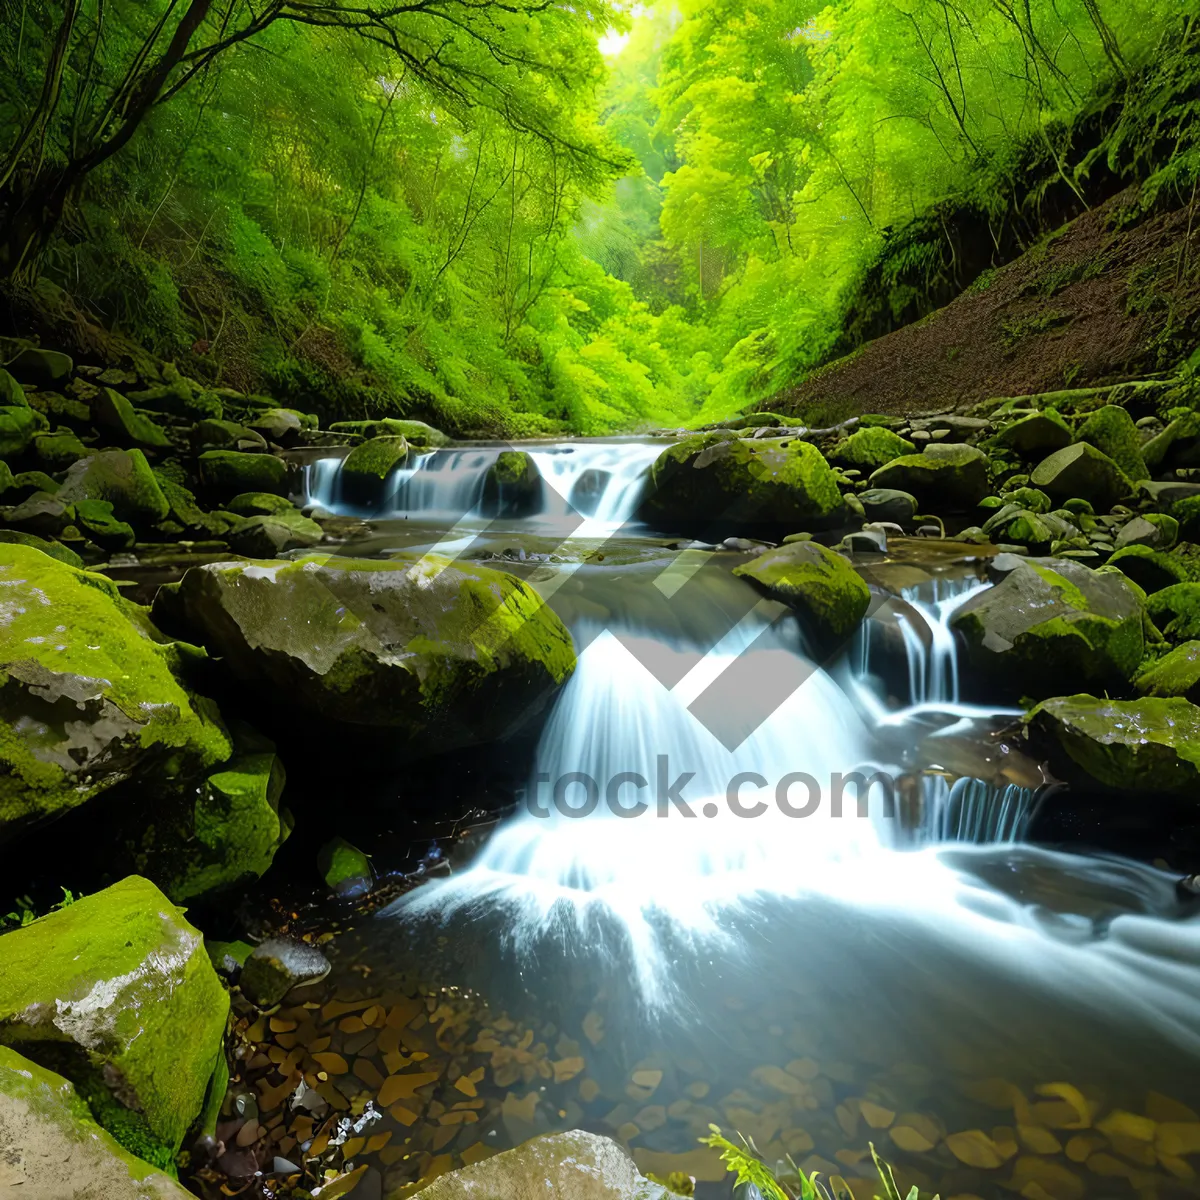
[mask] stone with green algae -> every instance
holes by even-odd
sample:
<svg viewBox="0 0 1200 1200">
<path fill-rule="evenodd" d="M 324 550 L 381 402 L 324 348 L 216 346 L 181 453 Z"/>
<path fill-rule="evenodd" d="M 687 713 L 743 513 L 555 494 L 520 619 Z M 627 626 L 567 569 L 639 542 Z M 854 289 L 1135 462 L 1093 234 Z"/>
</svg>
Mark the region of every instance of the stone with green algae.
<svg viewBox="0 0 1200 1200">
<path fill-rule="evenodd" d="M 1027 720 L 1034 732 L 1056 752 L 1055 772 L 1072 782 L 1092 781 L 1107 787 L 1136 792 L 1171 792 L 1194 791 L 1200 782 L 1200 709 L 1184 698 L 1145 697 L 1134 701 L 1116 701 L 1088 695 L 1075 695 L 1047 700 L 1030 711 Z"/>
<path fill-rule="evenodd" d="M 375 420 L 358 420 L 332 423 L 330 432 L 349 434 L 369 439 L 382 436 L 404 437 L 411 446 L 426 449 L 435 449 L 449 444 L 450 439 L 446 434 L 422 421 L 393 418 L 384 418 Z"/>
<path fill-rule="evenodd" d="M 1038 464 L 1031 475 L 1031 483 L 1054 498 L 1063 499 L 1083 498 L 1102 511 L 1108 511 L 1117 502 L 1134 493 L 1135 485 L 1115 461 L 1089 443 L 1080 442 L 1053 453 Z"/>
<path fill-rule="evenodd" d="M 111 388 L 101 388 L 91 405 L 93 420 L 98 427 L 108 430 L 121 445 L 156 450 L 169 449 L 172 444 L 166 432 L 150 418 L 138 412 L 126 398 Z"/>
<path fill-rule="evenodd" d="M 388 731 L 389 743 L 417 753 L 495 740 L 520 727 L 547 702 L 575 668 L 574 646 L 568 630 L 527 583 L 498 571 L 433 555 L 406 554 L 390 561 L 368 561 L 324 555 L 288 560 L 213 563 L 191 568 L 177 585 L 161 589 L 155 608 L 170 606 L 172 624 L 222 658 L 227 669 L 272 702 L 280 701 L 325 720 Z"/>
<path fill-rule="evenodd" d="M 1027 486 L 1024 486 L 1004 491 L 1004 502 L 1018 505 L 1023 509 L 1029 512 L 1040 515 L 1050 512 L 1053 506 L 1049 496 L 1041 490 Z"/>
<path fill-rule="evenodd" d="M 46 431 L 48 423 L 45 417 L 38 411 L 28 406 L 0 406 L 0 457 L 7 458 L 18 456 L 30 445 L 36 435 Z"/>
<path fill-rule="evenodd" d="M 75 463 L 69 470 L 57 494 L 58 500 L 69 504 L 81 500 L 102 500 L 112 504 L 116 518 L 139 528 L 157 523 L 169 515 L 170 507 L 157 478 L 141 450 L 136 448 L 129 450 L 103 450 Z"/>
<path fill-rule="evenodd" d="M 836 444 L 828 453 L 829 460 L 838 466 L 873 471 L 898 458 L 916 453 L 915 444 L 883 427 L 865 427 L 857 430 Z"/>
<path fill-rule="evenodd" d="M 926 511 L 944 509 L 963 510 L 974 508 L 990 491 L 990 466 L 987 456 L 979 448 L 961 444 L 930 443 L 923 453 L 902 456 L 875 471 L 869 481 L 871 488 L 891 488 L 906 491 L 915 495 Z"/>
<path fill-rule="evenodd" d="M 88 450 L 76 435 L 69 430 L 61 429 L 54 432 L 36 435 L 33 440 L 33 448 L 35 454 L 44 467 L 53 472 L 65 470 L 75 462 L 87 456 Z"/>
<path fill-rule="evenodd" d="M 1020 692 L 1043 695 L 1060 689 L 1064 678 L 1101 690 L 1122 688 L 1132 679 L 1145 654 L 1146 634 L 1142 592 L 1119 572 L 1106 568 L 1096 572 L 1075 561 L 1024 559 L 995 586 L 970 598 L 953 614 L 951 626 L 965 641 L 969 662 L 988 677 L 1010 682 Z"/>
<path fill-rule="evenodd" d="M 369 856 L 344 838 L 335 837 L 322 846 L 318 854 L 318 868 L 327 887 L 338 896 L 345 899 L 357 899 L 369 893 L 373 885 L 373 872 Z"/>
<path fill-rule="evenodd" d="M 45 539 L 32 534 L 10 529 L 0 529 L 0 544 L 17 544 L 37 550 L 67 565 L 82 569 L 84 560 L 73 550 L 56 541 Z"/>
<path fill-rule="evenodd" d="M 1076 436 L 1077 441 L 1092 445 L 1116 463 L 1125 476 L 1135 483 L 1149 478 L 1149 472 L 1143 457 L 1141 436 L 1130 414 L 1121 406 L 1107 405 L 1092 412 L 1078 429 Z"/>
<path fill-rule="evenodd" d="M 137 1158 L 97 1123 L 88 1105 L 70 1081 L 5 1046 L 0 1046 L 0 1195 L 37 1200 L 194 1200 L 192 1195 L 159 1167 Z"/>
<path fill-rule="evenodd" d="M 4 369 L 0 368 L 0 407 L 17 407 L 28 406 L 28 401 L 25 391 L 11 373 Z"/>
<path fill-rule="evenodd" d="M 193 1119 L 200 1113 L 223 1038 L 230 1001 L 204 948 L 202 936 L 158 888 L 143 878 L 132 876 L 0 938 L 0 1042 L 69 1076 L 102 1124 L 128 1149 L 159 1166 L 169 1165 Z"/>
<path fill-rule="evenodd" d="M 1200 640 L 1192 640 L 1175 647 L 1147 667 L 1135 680 L 1135 687 L 1139 694 L 1163 697 L 1184 697 L 1194 702 L 1200 698 Z"/>
<path fill-rule="evenodd" d="M 1109 566 L 1120 570 L 1141 587 L 1146 593 L 1154 593 L 1164 588 L 1188 581 L 1188 572 L 1177 557 L 1145 545 L 1128 545 L 1112 554 L 1108 561 Z"/>
<path fill-rule="evenodd" d="M 76 569 L 25 544 L 0 544 L 0 839 L 7 839 L 31 825 L 58 816 L 125 780 L 180 784 L 230 757 L 231 745 L 213 702 L 191 694 L 179 679 L 181 660 L 177 646 L 161 639 L 140 609 L 122 599 L 116 585 L 103 576 Z"/>
<path fill-rule="evenodd" d="M 770 551 L 734 570 L 734 574 L 751 580 L 769 596 L 791 606 L 805 615 L 822 636 L 843 640 L 857 628 L 869 608 L 871 596 L 868 586 L 844 556 L 813 541 L 791 543 Z"/>
<path fill-rule="evenodd" d="M 247 518 L 228 533 L 228 541 L 234 552 L 251 558 L 268 558 L 291 551 L 310 549 L 320 544 L 324 535 L 321 525 L 293 509 L 282 513 Z"/>
<path fill-rule="evenodd" d="M 370 439 L 355 447 L 341 464 L 340 481 L 343 497 L 353 504 L 369 504 L 381 500 L 384 482 L 391 473 L 405 463 L 409 454 L 408 442 L 401 436 L 379 436 Z"/>
<path fill-rule="evenodd" d="M 1200 583 L 1186 582 L 1169 586 L 1149 596 L 1147 600 L 1147 614 L 1169 642 L 1180 643 L 1200 639 Z"/>
<path fill-rule="evenodd" d="M 155 476 L 169 505 L 169 517 L 187 532 L 210 538 L 221 538 L 240 525 L 242 517 L 223 511 L 208 512 L 201 508 L 194 493 L 156 468 Z M 290 509 L 290 502 L 281 501 Z"/>
<path fill-rule="evenodd" d="M 741 439 L 728 430 L 687 437 L 664 450 L 652 466 L 643 512 L 648 519 L 680 528 L 718 526 L 738 529 L 763 525 L 786 527 L 790 531 L 830 527 L 843 519 L 845 511 L 837 476 L 817 447 L 797 439 Z"/>
<path fill-rule="evenodd" d="M 297 511 L 294 505 L 286 497 L 264 492 L 247 492 L 235 496 L 225 504 L 225 510 L 242 517 L 270 516 Z"/>
<path fill-rule="evenodd" d="M 74 505 L 77 526 L 88 539 L 106 551 L 115 552 L 131 549 L 137 539 L 133 527 L 116 519 L 112 503 L 100 500 L 81 500 Z"/>
<path fill-rule="evenodd" d="M 1028 414 L 1008 424 L 984 444 L 987 449 L 995 451 L 1009 451 L 1023 458 L 1037 458 L 1071 445 L 1073 435 L 1067 423 L 1057 411 L 1050 409 Z"/>
<path fill-rule="evenodd" d="M 247 492 L 270 492 L 282 496 L 287 494 L 287 468 L 283 460 L 269 453 L 248 453 L 226 450 L 210 450 L 200 455 L 198 460 L 201 483 L 209 493 L 220 498 L 229 498 Z"/>
<path fill-rule="evenodd" d="M 495 462 L 488 470 L 484 478 L 483 500 L 487 511 L 514 516 L 528 515 L 540 506 L 543 489 L 543 480 L 532 455 L 524 451 L 509 450 L 499 454 Z M 572 501 L 577 503 L 579 498 L 572 492 Z M 579 481 L 586 482 L 586 476 Z"/>
</svg>

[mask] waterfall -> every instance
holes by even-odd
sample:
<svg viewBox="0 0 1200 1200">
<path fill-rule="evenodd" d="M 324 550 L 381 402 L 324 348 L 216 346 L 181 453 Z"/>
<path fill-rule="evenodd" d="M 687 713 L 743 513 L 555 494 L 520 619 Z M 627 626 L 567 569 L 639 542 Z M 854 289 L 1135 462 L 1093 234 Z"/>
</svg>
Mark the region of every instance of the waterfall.
<svg viewBox="0 0 1200 1200">
<path fill-rule="evenodd" d="M 376 502 L 366 514 L 379 518 L 408 518 L 441 525 L 481 524 L 512 516 L 488 501 L 487 477 L 501 453 L 513 449 L 528 451 L 542 480 L 541 495 L 521 517 L 521 527 L 529 532 L 579 537 L 610 533 L 633 520 L 649 468 L 662 449 L 662 442 L 627 441 L 452 447 L 421 454 L 412 453 L 404 465 L 390 473 Z M 363 509 L 347 502 L 343 494 L 340 457 L 327 457 L 307 465 L 304 478 L 305 501 L 337 514 L 363 515 Z"/>
</svg>

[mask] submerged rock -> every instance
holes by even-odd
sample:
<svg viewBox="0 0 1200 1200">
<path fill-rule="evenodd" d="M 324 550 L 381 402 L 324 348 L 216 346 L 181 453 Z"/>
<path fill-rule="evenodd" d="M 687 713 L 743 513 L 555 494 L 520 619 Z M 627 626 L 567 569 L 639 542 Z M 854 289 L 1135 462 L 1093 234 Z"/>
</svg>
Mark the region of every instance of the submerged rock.
<svg viewBox="0 0 1200 1200">
<path fill-rule="evenodd" d="M 743 528 L 762 525 L 825 529 L 843 518 L 845 511 L 836 475 L 816 446 L 794 439 L 740 439 L 725 431 L 692 436 L 667 448 L 654 463 L 643 508 L 646 517 L 675 527 L 728 526 Z"/>
<path fill-rule="evenodd" d="M 229 1001 L 204 948 L 202 937 L 156 887 L 143 878 L 131 877 L 0 938 L 0 1041 L 43 1063 L 57 1057 L 103 1123 L 123 1145 L 159 1166 L 169 1166 L 189 1125 L 201 1109 L 223 1039 Z"/>
<path fill-rule="evenodd" d="M 1114 701 L 1085 694 L 1047 700 L 1032 710 L 1027 719 L 1035 732 L 1060 752 L 1055 771 L 1064 777 L 1078 782 L 1089 779 L 1107 787 L 1139 792 L 1174 792 L 1194 790 L 1200 782 L 1200 708 L 1181 698 L 1145 698 L 1134 701 Z"/>
<path fill-rule="evenodd" d="M 161 1170 L 133 1156 L 96 1123 L 87 1104 L 67 1079 L 0 1045 L 0 1194 L 19 1200 L 195 1200 L 191 1194 Z"/>
<path fill-rule="evenodd" d="M 965 638 L 969 659 L 978 669 L 1007 679 L 1021 689 L 1044 693 L 1059 689 L 1065 678 L 1099 689 L 1118 689 L 1130 682 L 1145 653 L 1144 617 L 1140 592 L 1117 571 L 1095 571 L 1068 559 L 1018 561 L 999 584 L 970 598 L 952 617 L 951 627 Z"/>
<path fill-rule="evenodd" d="M 1062 499 L 1083 498 L 1105 512 L 1123 498 L 1132 495 L 1135 489 L 1133 483 L 1112 459 L 1088 443 L 1077 443 L 1054 453 L 1037 465 L 1031 476 L 1032 484 L 1053 497 Z"/>
<path fill-rule="evenodd" d="M 530 587 L 516 578 L 482 566 L 453 563 L 440 556 L 411 554 L 383 562 L 314 555 L 297 561 L 217 563 L 191 568 L 177 587 L 160 590 L 161 601 L 240 678 L 270 697 L 336 722 L 403 731 L 396 741 L 422 753 L 493 740 L 515 729 L 543 705 L 575 667 L 573 643 L 567 629 Z"/>
<path fill-rule="evenodd" d="M 533 1200 L 543 1197 L 564 1200 L 672 1200 L 672 1193 L 641 1175 L 628 1155 L 616 1142 L 596 1134 L 576 1130 L 571 1132 L 544 1135 L 483 1161 L 445 1174 L 415 1194 L 414 1200 Z"/>
<path fill-rule="evenodd" d="M 733 573 L 751 580 L 771 597 L 791 606 L 804 614 L 823 636 L 841 641 L 856 629 L 869 608 L 871 596 L 868 586 L 844 556 L 813 541 L 806 541 L 781 546 L 735 569 Z"/>
<path fill-rule="evenodd" d="M 294 988 L 317 983 L 329 973 L 332 965 L 317 948 L 301 941 L 282 938 L 274 938 L 263 942 L 252 951 L 241 968 L 240 986 L 250 1000 L 264 1009 L 277 1004 Z"/>
<path fill-rule="evenodd" d="M 903 456 L 876 471 L 870 478 L 871 487 L 897 489 L 914 494 L 923 505 L 937 509 L 944 508 L 961 510 L 973 507 L 988 493 L 990 485 L 990 466 L 986 455 L 978 448 L 960 444 L 946 444 L 932 443 L 923 453 Z"/>
</svg>

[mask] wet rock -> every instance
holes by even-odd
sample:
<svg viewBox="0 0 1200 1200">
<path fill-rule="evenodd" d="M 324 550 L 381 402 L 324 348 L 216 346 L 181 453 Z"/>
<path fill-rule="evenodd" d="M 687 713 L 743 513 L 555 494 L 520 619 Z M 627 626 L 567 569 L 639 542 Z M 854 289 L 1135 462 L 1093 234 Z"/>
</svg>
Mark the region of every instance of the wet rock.
<svg viewBox="0 0 1200 1200">
<path fill-rule="evenodd" d="M 105 1098 L 101 1117 L 128 1148 L 133 1143 L 142 1157 L 161 1166 L 169 1165 L 194 1117 L 200 1112 L 224 1033 L 229 1001 L 205 951 L 201 936 L 159 890 L 143 878 L 131 877 L 0 938 L 0 1041 L 36 1059 L 57 1047 L 75 1054 L 64 1056 L 65 1068 L 77 1087 Z"/>
<path fill-rule="evenodd" d="M 1032 459 L 1040 458 L 1070 445 L 1073 440 L 1072 432 L 1058 412 L 1052 409 L 1042 412 L 1036 412 L 1010 423 L 987 442 L 988 450 L 1009 450 L 1023 458 Z"/>
<path fill-rule="evenodd" d="M 915 497 L 910 493 L 895 489 L 875 488 L 860 493 L 857 498 L 863 506 L 865 519 L 874 522 L 891 522 L 901 526 L 911 523 L 916 513 L 918 505 Z"/>
<path fill-rule="evenodd" d="M 1169 586 L 1187 581 L 1187 572 L 1181 562 L 1173 556 L 1144 545 L 1132 545 L 1116 551 L 1108 560 L 1109 566 L 1119 569 L 1147 593 L 1153 593 Z"/>
<path fill-rule="evenodd" d="M 1133 494 L 1134 485 L 1113 460 L 1089 444 L 1079 443 L 1056 452 L 1038 464 L 1031 476 L 1031 483 L 1051 496 L 1064 499 L 1079 497 L 1106 511 L 1122 499 Z"/>
<path fill-rule="evenodd" d="M 761 412 L 740 415 L 714 424 L 714 428 L 735 430 L 780 427 L 784 420 L 775 413 Z"/>
<path fill-rule="evenodd" d="M 1135 518 L 1121 529 L 1115 538 L 1115 548 L 1121 549 L 1127 546 L 1144 546 L 1154 549 L 1168 550 L 1177 540 L 1179 524 L 1175 518 L 1165 514 L 1148 514 L 1147 516 Z"/>
<path fill-rule="evenodd" d="M 270 1008 L 281 1002 L 292 989 L 317 983 L 329 973 L 330 963 L 318 949 L 301 941 L 274 937 L 258 945 L 246 960 L 240 976 L 240 985 L 244 994 L 260 1008 Z"/>
<path fill-rule="evenodd" d="M 1200 465 L 1200 413 L 1187 412 L 1172 421 L 1159 433 L 1140 448 L 1146 466 L 1152 470 L 1173 467 L 1192 467 Z"/>
<path fill-rule="evenodd" d="M 36 492 L 18 505 L 0 509 L 0 522 L 14 530 L 46 538 L 57 538 L 74 521 L 74 510 L 57 496 L 42 492 Z"/>
<path fill-rule="evenodd" d="M 1149 478 L 1149 472 L 1142 453 L 1142 440 L 1132 418 L 1124 408 L 1114 405 L 1108 405 L 1091 413 L 1077 432 L 1077 441 L 1090 444 L 1114 461 L 1127 478 L 1135 482 Z"/>
<path fill-rule="evenodd" d="M 288 551 L 315 547 L 322 541 L 323 533 L 320 525 L 293 509 L 272 515 L 249 518 L 228 533 L 228 540 L 233 552 L 253 558 L 270 558 Z"/>
<path fill-rule="evenodd" d="M 318 855 L 318 868 L 327 886 L 342 899 L 357 899 L 368 894 L 373 886 L 373 872 L 369 857 L 342 837 L 336 837 L 323 846 Z"/>
<path fill-rule="evenodd" d="M 75 463 L 69 470 L 56 498 L 65 503 L 73 503 L 80 500 L 98 500 L 111 502 L 115 517 L 138 528 L 155 524 L 169 516 L 170 506 L 141 449 L 126 450 L 105 450 L 91 455 Z"/>
<path fill-rule="evenodd" d="M 646 519 L 676 527 L 730 526 L 743 529 L 766 525 L 788 528 L 826 528 L 842 519 L 845 511 L 836 474 L 814 445 L 794 439 L 741 440 L 725 431 L 689 437 L 667 448 L 654 463 L 643 509 Z"/>
<path fill-rule="evenodd" d="M 102 500 L 81 500 L 74 506 L 76 523 L 82 532 L 99 547 L 111 552 L 131 549 L 136 541 L 136 534 L 132 526 L 115 518 L 113 504 Z"/>
<path fill-rule="evenodd" d="M 211 392 L 207 391 L 194 381 L 183 376 L 172 363 L 162 365 L 162 382 L 140 391 L 129 391 L 125 394 L 131 402 L 143 408 L 197 420 L 208 418 L 221 418 L 223 414 L 222 402 Z M 101 376 L 99 382 L 106 382 L 105 377 Z"/>
<path fill-rule="evenodd" d="M 8 372 L 20 382 L 32 384 L 39 388 L 53 389 L 65 384 L 74 370 L 74 363 L 70 356 L 65 353 L 30 347 L 20 351 L 6 366 Z"/>
<path fill-rule="evenodd" d="M 447 1174 L 417 1192 L 413 1200 L 500 1200 L 517 1200 L 545 1196 L 560 1197 L 564 1200 L 673 1200 L 670 1191 L 640 1175 L 631 1159 L 615 1141 L 579 1130 L 537 1137 L 511 1150 Z"/>
<path fill-rule="evenodd" d="M 340 476 L 343 497 L 351 504 L 368 506 L 376 504 L 382 500 L 385 481 L 392 471 L 404 464 L 409 454 L 408 442 L 402 437 L 381 436 L 369 439 L 353 449 L 343 461 Z"/>
<path fill-rule="evenodd" d="M 180 783 L 229 757 L 231 746 L 212 703 L 190 694 L 178 677 L 180 657 L 174 644 L 160 642 L 139 609 L 123 600 L 116 586 L 104 577 L 77 570 L 26 545 L 0 544 L 0 574 L 4 620 L 0 628 L 0 714 L 8 733 L 0 742 L 0 840 L 32 824 L 61 814 L 120 782 Z"/>
<path fill-rule="evenodd" d="M 1200 639 L 1200 583 L 1184 582 L 1167 587 L 1148 597 L 1146 607 L 1148 615 L 1169 642 L 1178 643 Z"/>
<path fill-rule="evenodd" d="M 526 516 L 539 510 L 542 502 L 544 483 L 533 457 L 525 451 L 505 451 L 500 454 L 485 476 L 483 492 L 484 511 L 502 516 Z M 596 486 L 592 490 L 597 498 L 602 493 L 604 480 L 590 481 L 581 478 L 576 486 L 581 495 L 572 494 L 571 503 L 587 516 L 594 511 L 595 502 L 589 494 L 588 483 L 593 482 Z"/>
<path fill-rule="evenodd" d="M 0 1045 L 0 1194 L 21 1200 L 193 1200 L 192 1195 L 161 1170 L 135 1157 L 96 1123 L 87 1104 L 67 1079 Z"/>
<path fill-rule="evenodd" d="M 201 481 L 207 492 L 221 500 L 248 492 L 267 492 L 283 496 L 287 495 L 287 467 L 280 458 L 264 453 L 247 453 L 225 450 L 212 450 L 201 454 L 198 461 Z"/>
<path fill-rule="evenodd" d="M 857 430 L 835 445 L 828 455 L 829 460 L 839 466 L 873 471 L 898 458 L 915 453 L 915 445 L 888 429 L 876 427 L 869 427 Z"/>
<path fill-rule="evenodd" d="M 970 662 L 989 676 L 1003 678 L 1023 692 L 1044 695 L 1060 687 L 1065 678 L 1098 689 L 1118 690 L 1132 679 L 1145 653 L 1145 632 L 1141 598 L 1137 589 L 1117 572 L 1097 572 L 1070 560 L 1024 560 L 1002 564 L 1009 569 L 999 584 L 970 598 L 952 617 L 951 627 L 964 637 Z"/>
<path fill-rule="evenodd" d="M 102 388 L 92 404 L 92 414 L 97 427 L 109 430 L 123 446 L 155 450 L 171 449 L 172 442 L 160 426 L 147 417 L 137 412 L 127 399 L 111 388 Z"/>
<path fill-rule="evenodd" d="M 1035 734 L 1058 755 L 1051 762 L 1059 777 L 1075 782 L 1093 781 L 1107 787 L 1137 792 L 1193 792 L 1200 781 L 1200 709 L 1184 699 L 1149 697 L 1134 701 L 1115 701 L 1087 695 L 1074 695 L 1045 701 L 1032 710 L 1027 719 Z"/>
<path fill-rule="evenodd" d="M 977 448 L 959 444 L 930 444 L 923 453 L 901 457 L 874 472 L 869 481 L 872 488 L 891 488 L 912 493 L 923 506 L 959 510 L 971 509 L 988 493 L 990 485 L 990 466 L 986 455 Z"/>
<path fill-rule="evenodd" d="M 781 546 L 735 569 L 734 574 L 751 580 L 767 594 L 801 612 L 825 638 L 843 639 L 856 629 L 870 606 L 870 589 L 845 557 L 813 541 Z"/>
<path fill-rule="evenodd" d="M 389 743 L 423 753 L 492 740 L 514 730 L 543 705 L 574 668 L 573 641 L 564 626 L 526 583 L 480 565 L 454 563 L 434 555 L 409 554 L 381 563 L 318 555 L 295 561 L 216 563 L 190 569 L 176 588 L 159 590 L 173 597 L 192 638 L 222 657 L 234 675 L 262 691 L 273 703 L 284 702 L 324 718 L 366 728 L 387 729 Z"/>
</svg>

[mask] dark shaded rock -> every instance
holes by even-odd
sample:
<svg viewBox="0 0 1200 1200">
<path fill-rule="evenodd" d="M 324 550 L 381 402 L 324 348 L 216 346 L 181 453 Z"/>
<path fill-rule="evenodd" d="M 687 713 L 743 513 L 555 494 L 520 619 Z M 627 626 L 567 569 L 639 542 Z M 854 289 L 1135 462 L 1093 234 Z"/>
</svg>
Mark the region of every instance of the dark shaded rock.
<svg viewBox="0 0 1200 1200">
<path fill-rule="evenodd" d="M 296 512 L 295 506 L 285 497 L 270 493 L 260 492 L 247 492 L 236 496 L 226 503 L 225 510 L 243 517 L 268 516 Z"/>
<path fill-rule="evenodd" d="M 909 493 L 894 489 L 875 488 L 859 493 L 857 498 L 863 506 L 865 519 L 874 522 L 891 522 L 903 526 L 908 525 L 914 518 L 918 507 L 916 498 Z"/>
<path fill-rule="evenodd" d="M 73 359 L 65 353 L 30 347 L 20 351 L 6 366 L 9 373 L 22 383 L 32 384 L 39 388 L 54 389 L 66 383 L 74 369 Z"/>
<path fill-rule="evenodd" d="M 103 450 L 77 462 L 70 468 L 58 493 L 58 499 L 68 504 L 81 500 L 101 500 L 111 502 L 117 520 L 125 521 L 137 528 L 155 524 L 168 516 L 170 507 L 155 475 L 141 450 Z"/>
<path fill-rule="evenodd" d="M 113 505 L 109 501 L 95 500 L 81 500 L 75 504 L 75 522 L 84 534 L 97 545 L 110 552 L 130 549 L 136 543 L 136 535 L 132 526 L 117 520 L 114 515 Z"/>
<path fill-rule="evenodd" d="M 523 451 L 505 451 L 500 454 L 485 476 L 483 494 L 484 511 L 497 515 L 518 517 L 530 515 L 540 509 L 543 492 L 543 480 L 531 455 Z M 576 498 L 573 490 L 571 502 L 580 512 L 590 516 L 595 510 L 595 502 L 586 492 L 587 481 L 581 478 L 579 484 L 584 485 L 583 494 Z M 596 479 L 597 493 L 602 494 L 606 478 L 602 481 Z"/>
<path fill-rule="evenodd" d="M 34 452 L 45 467 L 54 472 L 63 471 L 80 459 L 86 457 L 89 451 L 74 433 L 61 429 L 55 432 L 36 435 L 33 440 Z"/>
<path fill-rule="evenodd" d="M 7 458 L 14 457 L 22 453 L 31 443 L 35 435 L 44 431 L 49 427 L 46 418 L 38 411 L 29 407 L 10 406 L 0 408 L 0 457 Z"/>
<path fill-rule="evenodd" d="M 1177 643 L 1200 639 L 1200 583 L 1184 582 L 1167 587 L 1148 597 L 1146 604 L 1147 614 L 1168 640 Z"/>
<path fill-rule="evenodd" d="M 373 887 L 373 872 L 369 857 L 342 837 L 336 837 L 322 847 L 318 855 L 318 868 L 326 884 L 335 894 L 344 899 L 356 899 L 367 895 Z"/>
<path fill-rule="evenodd" d="M 170 449 L 172 444 L 164 430 L 149 418 L 137 412 L 126 398 L 111 388 L 102 388 L 92 404 L 92 415 L 97 426 L 109 430 L 123 446 L 155 450 Z"/>
<path fill-rule="evenodd" d="M 254 558 L 270 558 L 290 550 L 309 549 L 320 544 L 323 534 L 322 527 L 293 508 L 292 511 L 249 518 L 228 532 L 228 541 L 235 553 Z"/>
<path fill-rule="evenodd" d="M 28 400 L 24 390 L 15 378 L 6 370 L 0 369 L 0 407 L 17 407 L 28 406 Z"/>
<path fill-rule="evenodd" d="M 990 490 L 990 465 L 986 455 L 979 448 L 958 444 L 930 444 L 923 453 L 901 457 L 874 472 L 870 478 L 871 487 L 896 489 L 912 493 L 923 506 L 936 509 L 964 510 L 974 507 Z"/>
<path fill-rule="evenodd" d="M 198 460 L 202 485 L 214 496 L 224 499 L 248 492 L 267 492 L 283 496 L 287 495 L 287 468 L 282 460 L 270 454 L 243 453 L 232 451 L 213 450 L 203 453 Z"/>
<path fill-rule="evenodd" d="M 1071 430 L 1058 412 L 1051 410 L 1033 413 L 1010 423 L 1002 429 L 987 442 L 988 450 L 1009 450 L 1025 459 L 1040 458 L 1070 445 L 1073 440 Z"/>
<path fill-rule="evenodd" d="M 1081 497 L 1105 512 L 1119 501 L 1133 494 L 1134 485 L 1113 460 L 1088 443 L 1077 443 L 1053 454 L 1038 464 L 1031 476 L 1032 484 L 1053 497 L 1064 499 Z"/>
<path fill-rule="evenodd" d="M 273 1008 L 294 988 L 315 984 L 325 977 L 331 969 L 328 959 L 315 947 L 300 941 L 274 937 L 258 945 L 247 959 L 242 969 L 240 983 L 243 993 L 260 1008 Z"/>
<path fill-rule="evenodd" d="M 317 420 L 315 416 L 290 409 L 277 407 L 269 409 L 257 415 L 249 424 L 250 428 L 267 440 L 282 447 L 290 447 L 299 442 L 303 431 L 317 429 Z"/>
<path fill-rule="evenodd" d="M 268 450 L 267 442 L 260 433 L 238 423 L 221 419 L 210 418 L 199 422 L 193 427 L 192 438 L 194 444 L 204 449 L 225 449 L 249 453 L 262 453 Z"/>
<path fill-rule="evenodd" d="M 1143 545 L 1132 545 L 1116 551 L 1108 560 L 1108 565 L 1119 569 L 1147 593 L 1153 593 L 1169 586 L 1187 581 L 1188 575 L 1180 560 L 1171 555 Z"/>
</svg>

